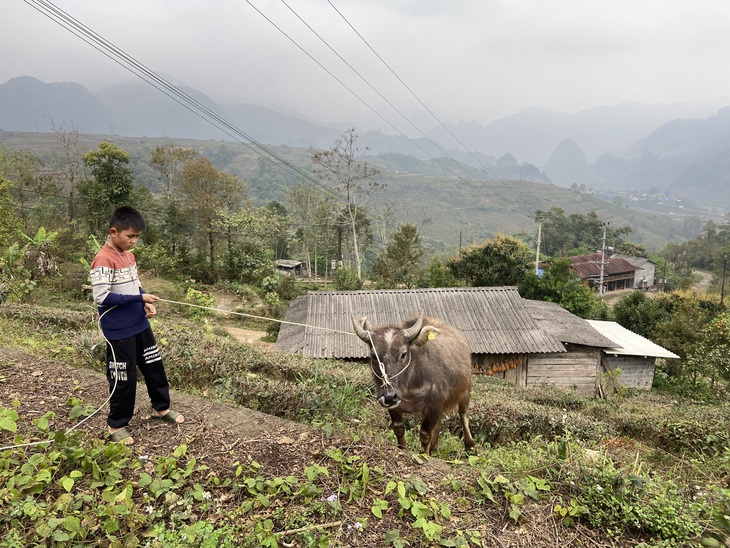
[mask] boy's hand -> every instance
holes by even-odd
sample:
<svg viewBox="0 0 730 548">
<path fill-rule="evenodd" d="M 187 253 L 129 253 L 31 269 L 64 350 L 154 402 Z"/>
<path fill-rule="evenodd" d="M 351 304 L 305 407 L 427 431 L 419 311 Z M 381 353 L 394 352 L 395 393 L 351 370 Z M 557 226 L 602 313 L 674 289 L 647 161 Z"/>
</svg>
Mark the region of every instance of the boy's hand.
<svg viewBox="0 0 730 548">
<path fill-rule="evenodd" d="M 159 300 L 159 296 L 158 298 L 157 296 L 152 294 L 145 293 L 142 295 L 142 299 L 144 303 L 153 303 Z"/>
<path fill-rule="evenodd" d="M 147 303 L 144 306 L 146 314 L 145 313 L 146 318 L 150 318 L 156 315 L 156 308 L 153 304 Z"/>
</svg>

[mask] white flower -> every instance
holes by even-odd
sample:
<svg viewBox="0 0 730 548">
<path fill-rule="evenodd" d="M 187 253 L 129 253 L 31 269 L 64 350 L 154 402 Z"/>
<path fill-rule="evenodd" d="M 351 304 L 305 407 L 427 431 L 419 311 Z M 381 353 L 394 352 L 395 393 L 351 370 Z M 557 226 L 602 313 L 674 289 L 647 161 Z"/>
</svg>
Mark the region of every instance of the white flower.
<svg viewBox="0 0 730 548">
<path fill-rule="evenodd" d="M 148 505 L 146 508 L 146 512 L 149 514 L 152 514 L 154 511 L 154 507 L 152 505 Z"/>
<path fill-rule="evenodd" d="M 206 491 L 202 494 L 204 500 L 210 500 L 212 496 L 210 492 Z"/>
</svg>

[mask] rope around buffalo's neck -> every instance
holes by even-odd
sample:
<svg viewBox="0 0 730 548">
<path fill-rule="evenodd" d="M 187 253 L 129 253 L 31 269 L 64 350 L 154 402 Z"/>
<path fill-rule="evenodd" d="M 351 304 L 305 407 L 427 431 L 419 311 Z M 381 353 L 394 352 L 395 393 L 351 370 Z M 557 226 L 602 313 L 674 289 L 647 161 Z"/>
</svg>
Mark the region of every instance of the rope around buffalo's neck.
<svg viewBox="0 0 730 548">
<path fill-rule="evenodd" d="M 385 367 L 384 363 L 380 359 L 377 350 L 372 339 L 372 333 L 370 330 L 366 330 L 373 352 L 378 363 L 379 369 L 382 376 L 378 376 L 383 382 L 387 386 L 395 390 L 393 386 L 390 381 L 390 378 L 395 378 L 402 374 L 410 365 L 412 361 L 412 353 L 409 347 L 409 360 L 402 370 L 391 377 L 388 376 Z"/>
</svg>

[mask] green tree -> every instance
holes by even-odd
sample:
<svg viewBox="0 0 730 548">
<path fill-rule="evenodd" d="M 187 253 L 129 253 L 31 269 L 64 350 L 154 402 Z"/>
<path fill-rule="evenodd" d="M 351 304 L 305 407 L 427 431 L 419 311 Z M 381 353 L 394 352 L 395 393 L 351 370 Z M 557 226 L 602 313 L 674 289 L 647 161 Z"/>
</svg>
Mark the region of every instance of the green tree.
<svg viewBox="0 0 730 548">
<path fill-rule="evenodd" d="M 372 267 L 372 277 L 379 288 L 396 288 L 402 286 L 409 288 L 415 287 L 421 268 L 421 260 L 424 253 L 416 226 L 412 224 L 404 224 L 398 228 L 384 250 L 374 261 Z"/>
<path fill-rule="evenodd" d="M 10 192 L 16 204 L 16 214 L 20 219 L 26 232 L 31 231 L 37 223 L 47 221 L 49 216 L 55 216 L 58 208 L 55 195 L 61 190 L 46 171 L 43 161 L 33 154 L 19 150 L 13 151 L 10 155 L 3 147 L 0 151 L 0 175 L 10 181 Z"/>
<path fill-rule="evenodd" d="M 669 314 L 667 310 L 661 307 L 660 303 L 656 300 L 647 296 L 643 291 L 635 291 L 622 297 L 613 305 L 612 312 L 612 316 L 615 321 L 624 327 L 644 337 L 651 338 L 652 334 L 658 325 L 669 319 Z"/>
<path fill-rule="evenodd" d="M 528 299 L 552 302 L 557 304 L 574 314 L 583 318 L 596 318 L 601 310 L 601 302 L 595 293 L 587 286 L 579 282 L 572 268 L 570 260 L 566 258 L 560 258 L 553 261 L 539 278 L 534 271 L 530 271 L 521 282 L 518 289 L 521 296 Z"/>
<path fill-rule="evenodd" d="M 532 252 L 525 244 L 513 237 L 500 234 L 492 241 L 488 241 L 480 246 L 472 246 L 447 261 L 447 265 L 455 277 L 472 286 L 490 286 L 519 285 L 525 277 L 531 266 L 532 258 Z"/>
<path fill-rule="evenodd" d="M 690 378 L 695 388 L 699 388 L 703 383 L 708 382 L 713 390 L 717 388 L 720 378 L 730 383 L 730 314 L 725 313 L 717 316 L 707 323 L 703 329 L 699 340 L 692 348 L 686 360 L 686 373 Z"/>
<path fill-rule="evenodd" d="M 431 257 L 426 269 L 422 271 L 417 283 L 417 287 L 424 288 L 437 288 L 458 287 L 461 285 L 459 281 L 452 273 L 445 263 L 436 257 Z"/>
<path fill-rule="evenodd" d="M 313 157 L 313 172 L 338 195 L 345 205 L 340 211 L 340 223 L 348 228 L 357 277 L 362 279 L 362 245 L 360 241 L 361 230 L 367 219 L 367 208 L 374 194 L 385 186 L 374 179 L 379 171 L 361 159 L 367 150 L 361 152 L 356 146 L 357 135 L 353 127 L 341 137 L 336 142 L 332 149 L 315 153 Z"/>
<path fill-rule="evenodd" d="M 631 256 L 637 257 L 648 258 L 649 254 L 647 250 L 643 245 L 630 242 L 621 242 L 616 248 L 616 253 Z"/>
<path fill-rule="evenodd" d="M 225 213 L 236 212 L 242 203 L 244 187 L 236 177 L 225 173 L 217 169 L 207 158 L 197 157 L 185 163 L 181 171 L 180 186 L 183 213 L 192 221 L 201 239 L 201 245 L 207 249 L 209 267 L 214 269 L 216 256 L 216 244 L 220 235 L 218 221 L 225 217 Z"/>
<path fill-rule="evenodd" d="M 120 205 L 129 204 L 134 185 L 132 171 L 126 167 L 129 162 L 129 156 L 125 151 L 111 143 L 101 142 L 96 151 L 88 151 L 83 155 L 83 164 L 90 169 L 93 179 L 86 179 L 80 183 L 79 190 L 86 213 L 86 217 L 91 230 L 100 231 L 106 228 L 106 222 L 113 209 Z"/>
<path fill-rule="evenodd" d="M 363 286 L 363 282 L 357 275 L 355 269 L 347 266 L 343 266 L 336 269 L 333 275 L 333 283 L 336 291 L 355 290 L 360 290 Z"/>
<path fill-rule="evenodd" d="M 543 253 L 549 256 L 560 257 L 593 252 L 601 247 L 604 226 L 604 222 L 592 211 L 587 214 L 573 214 L 566 216 L 563 208 L 553 208 L 546 212 L 538 209 L 535 213 L 535 221 L 542 224 L 541 248 Z M 629 226 L 619 227 L 610 226 L 606 227 L 606 246 L 618 247 L 623 241 L 623 237 L 633 231 Z"/>
</svg>

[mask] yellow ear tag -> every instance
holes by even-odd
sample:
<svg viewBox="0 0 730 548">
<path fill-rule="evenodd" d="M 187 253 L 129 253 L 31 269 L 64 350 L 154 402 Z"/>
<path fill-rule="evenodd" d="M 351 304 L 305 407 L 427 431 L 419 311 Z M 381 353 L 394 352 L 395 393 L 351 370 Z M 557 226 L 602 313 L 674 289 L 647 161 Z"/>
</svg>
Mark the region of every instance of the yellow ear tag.
<svg viewBox="0 0 730 548">
<path fill-rule="evenodd" d="M 428 335 L 428 339 L 431 340 L 435 339 L 436 337 L 436 333 L 434 331 L 430 331 Z"/>
</svg>

